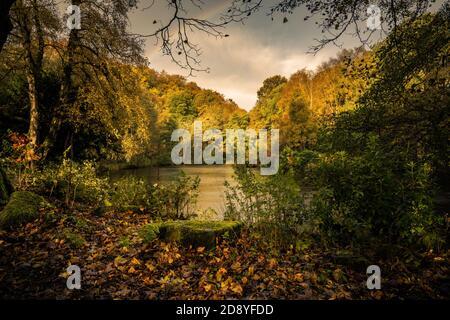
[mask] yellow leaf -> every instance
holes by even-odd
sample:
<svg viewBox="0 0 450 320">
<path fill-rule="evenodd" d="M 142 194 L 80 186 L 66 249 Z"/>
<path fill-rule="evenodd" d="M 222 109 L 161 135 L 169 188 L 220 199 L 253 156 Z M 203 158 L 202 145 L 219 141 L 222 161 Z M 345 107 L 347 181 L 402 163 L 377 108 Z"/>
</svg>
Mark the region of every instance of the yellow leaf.
<svg viewBox="0 0 450 320">
<path fill-rule="evenodd" d="M 140 265 L 140 261 L 138 259 L 134 258 L 131 260 L 131 264 L 134 265 Z"/>
<path fill-rule="evenodd" d="M 231 287 L 232 292 L 236 293 L 237 294 L 242 295 L 243 291 L 243 288 L 237 283 L 233 283 Z"/>
<path fill-rule="evenodd" d="M 128 273 L 132 274 L 136 272 L 136 271 L 133 266 L 129 268 Z"/>
<path fill-rule="evenodd" d="M 205 292 L 209 292 L 212 288 L 212 285 L 211 284 L 208 284 L 204 285 L 204 288 Z"/>
<path fill-rule="evenodd" d="M 237 271 L 241 269 L 241 265 L 240 262 L 236 262 L 231 266 L 232 270 L 233 270 Z"/>
<path fill-rule="evenodd" d="M 198 253 L 203 253 L 205 249 L 205 247 L 198 247 L 197 250 Z"/>
<path fill-rule="evenodd" d="M 227 271 L 226 269 L 222 267 L 223 268 L 221 268 L 217 271 L 216 276 L 217 281 L 221 281 L 222 277 L 222 275 L 224 275 Z"/>
<path fill-rule="evenodd" d="M 117 256 L 114 260 L 114 264 L 116 267 L 120 265 L 123 265 L 126 261 L 126 259 L 121 256 Z"/>
<path fill-rule="evenodd" d="M 251 265 L 248 269 L 248 275 L 250 276 L 254 274 L 254 267 L 252 266 Z"/>
<path fill-rule="evenodd" d="M 145 265 L 147 269 L 151 272 L 155 270 L 155 266 L 154 266 L 149 262 L 148 261 Z"/>
</svg>

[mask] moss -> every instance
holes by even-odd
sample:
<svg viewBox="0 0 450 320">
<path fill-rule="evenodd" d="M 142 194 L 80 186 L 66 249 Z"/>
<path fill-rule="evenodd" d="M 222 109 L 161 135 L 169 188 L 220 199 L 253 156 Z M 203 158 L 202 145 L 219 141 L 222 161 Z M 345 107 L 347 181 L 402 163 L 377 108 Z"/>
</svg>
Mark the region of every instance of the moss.
<svg viewBox="0 0 450 320">
<path fill-rule="evenodd" d="M 118 243 L 119 247 L 124 248 L 124 247 L 126 248 L 130 247 L 130 246 L 132 243 L 129 237 L 127 236 L 122 236 L 121 238 L 120 236 Z"/>
<path fill-rule="evenodd" d="M 40 196 L 28 191 L 17 191 L 12 194 L 10 199 L 6 206 L 0 214 L 0 228 L 11 228 L 36 219 L 39 215 L 39 209 L 45 206 L 46 204 L 45 200 Z"/>
<path fill-rule="evenodd" d="M 73 232 L 69 229 L 66 229 L 64 232 L 64 237 L 71 248 L 76 249 L 83 247 L 86 242 L 85 238 L 82 236 L 78 234 Z"/>
<path fill-rule="evenodd" d="M 169 242 L 174 241 L 179 242 L 185 245 L 191 245 L 195 247 L 202 246 L 209 248 L 213 248 L 216 243 L 216 238 L 221 237 L 228 237 L 233 236 L 239 233 L 241 227 L 241 223 L 234 221 L 198 221 L 191 220 L 187 221 L 173 221 L 157 224 L 159 237 L 162 240 Z M 146 226 L 150 231 L 152 227 L 152 224 Z"/>
<path fill-rule="evenodd" d="M 153 241 L 158 238 L 159 234 L 159 230 L 160 224 L 158 223 L 152 223 L 146 225 L 140 230 L 139 234 L 145 243 L 149 243 Z"/>
<path fill-rule="evenodd" d="M 6 174 L 2 168 L 0 168 L 0 206 L 2 206 L 6 205 L 12 192 L 14 191 L 12 186 L 8 179 Z"/>
</svg>

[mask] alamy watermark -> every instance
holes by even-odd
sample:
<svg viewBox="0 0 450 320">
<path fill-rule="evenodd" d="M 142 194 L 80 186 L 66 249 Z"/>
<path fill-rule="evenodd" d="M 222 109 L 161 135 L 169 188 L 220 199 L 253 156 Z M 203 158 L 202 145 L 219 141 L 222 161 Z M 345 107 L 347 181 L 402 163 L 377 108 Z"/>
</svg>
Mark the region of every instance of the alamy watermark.
<svg viewBox="0 0 450 320">
<path fill-rule="evenodd" d="M 81 11 L 79 6 L 75 5 L 69 5 L 66 10 L 66 14 L 69 15 L 67 19 L 66 24 L 69 29 L 70 30 L 77 29 L 77 30 L 81 29 Z"/>
<path fill-rule="evenodd" d="M 381 270 L 379 266 L 377 265 L 371 265 L 367 267 L 366 273 L 368 276 L 366 283 L 366 285 L 369 290 L 373 290 L 375 289 L 380 290 L 381 288 Z"/>
<path fill-rule="evenodd" d="M 260 165 L 260 171 L 262 175 L 273 175 L 277 173 L 279 168 L 279 129 L 270 129 L 270 153 L 268 149 L 268 129 L 262 129 L 258 131 L 251 129 L 226 129 L 225 148 L 226 155 L 225 160 L 225 164 L 245 164 L 247 158 L 250 165 Z M 184 164 L 224 164 L 224 141 L 222 132 L 217 129 L 208 129 L 203 132 L 201 121 L 195 121 L 193 133 L 193 148 L 192 145 L 191 132 L 186 129 L 178 129 L 174 130 L 171 137 L 171 141 L 179 142 L 172 150 L 171 155 L 172 162 L 177 165 Z M 203 142 L 209 142 L 209 144 L 203 149 Z"/>
<path fill-rule="evenodd" d="M 369 17 L 366 22 L 367 26 L 367 28 L 373 31 L 377 30 L 381 30 L 381 8 L 376 5 L 370 5 L 367 9 L 367 14 Z"/>
<path fill-rule="evenodd" d="M 67 279 L 66 284 L 67 288 L 71 290 L 76 289 L 81 289 L 81 270 L 79 266 L 75 265 L 71 265 L 66 269 L 68 275 L 69 273 L 69 277 Z"/>
</svg>

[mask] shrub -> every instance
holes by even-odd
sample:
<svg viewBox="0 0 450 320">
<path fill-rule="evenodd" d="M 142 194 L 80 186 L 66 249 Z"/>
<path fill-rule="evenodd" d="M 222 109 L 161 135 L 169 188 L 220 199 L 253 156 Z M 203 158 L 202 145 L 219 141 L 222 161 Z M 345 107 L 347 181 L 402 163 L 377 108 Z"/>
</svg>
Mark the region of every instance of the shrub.
<svg viewBox="0 0 450 320">
<path fill-rule="evenodd" d="M 421 242 L 429 247 L 438 238 L 434 230 L 436 225 L 440 222 L 440 218 L 433 214 L 433 195 L 431 181 L 431 169 L 428 163 L 405 162 L 397 156 L 382 151 L 376 139 L 372 139 L 365 151 L 359 155 L 351 155 L 343 151 L 321 155 L 319 159 L 308 164 L 307 166 L 318 190 L 312 202 L 312 213 L 318 220 L 322 234 L 331 240 L 342 243 L 363 243 L 375 239 L 390 242 L 405 240 L 411 243 Z"/>
<path fill-rule="evenodd" d="M 66 205 L 72 205 L 76 201 L 83 202 L 89 204 L 95 204 L 107 200 L 109 187 L 109 182 L 107 178 L 101 178 L 97 176 L 94 163 L 89 161 L 85 161 L 80 164 L 68 159 L 64 159 L 60 165 L 49 165 L 42 170 L 35 173 L 31 188 L 37 192 L 44 195 L 53 196 L 64 201 Z"/>
<path fill-rule="evenodd" d="M 189 177 L 182 171 L 175 180 L 163 185 L 154 184 L 150 189 L 149 202 L 150 209 L 154 217 L 156 217 L 167 220 L 186 219 L 193 215 L 198 195 L 198 191 L 200 180 L 198 177 Z"/>
<path fill-rule="evenodd" d="M 302 195 L 299 186 L 294 179 L 291 172 L 280 173 L 273 176 L 261 176 L 256 173 L 250 168 L 243 166 L 236 166 L 235 171 L 235 178 L 237 185 L 226 183 L 226 206 L 225 217 L 228 219 L 242 221 L 247 225 L 255 227 L 268 240 L 283 245 L 291 244 L 297 240 L 299 235 L 305 231 L 307 217 Z"/>
<path fill-rule="evenodd" d="M 135 177 L 126 177 L 114 182 L 110 194 L 112 205 L 119 210 L 134 208 L 138 208 L 147 209 L 153 218 L 168 220 L 171 219 L 186 219 L 193 214 L 198 193 L 198 189 L 200 181 L 198 177 L 190 177 L 181 172 L 174 181 L 169 182 L 165 184 L 155 184 L 151 185 L 142 180 Z"/>
<path fill-rule="evenodd" d="M 111 203 L 113 207 L 120 210 L 124 210 L 129 209 L 133 207 L 147 207 L 149 199 L 150 187 L 141 179 L 135 178 L 137 177 L 124 177 L 112 183 L 112 190 L 110 191 L 110 195 Z"/>
</svg>

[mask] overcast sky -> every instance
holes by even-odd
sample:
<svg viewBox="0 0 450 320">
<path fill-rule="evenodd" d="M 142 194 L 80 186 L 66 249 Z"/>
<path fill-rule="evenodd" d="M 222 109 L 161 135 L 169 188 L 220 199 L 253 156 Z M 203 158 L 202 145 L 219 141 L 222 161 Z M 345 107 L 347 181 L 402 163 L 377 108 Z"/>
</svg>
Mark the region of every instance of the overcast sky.
<svg viewBox="0 0 450 320">
<path fill-rule="evenodd" d="M 335 46 L 328 46 L 315 55 L 307 53 L 308 49 L 316 43 L 315 39 L 324 37 L 313 21 L 303 21 L 306 13 L 303 9 L 297 9 L 293 15 L 288 15 L 288 23 L 282 23 L 283 16 L 279 16 L 273 22 L 267 15 L 267 7 L 250 17 L 244 24 L 234 24 L 227 27 L 226 32 L 230 37 L 219 39 L 201 34 L 194 34 L 191 39 L 202 48 L 201 65 L 210 69 L 210 73 L 200 72 L 189 78 L 203 88 L 209 88 L 217 91 L 234 100 L 241 107 L 247 110 L 251 109 L 256 101 L 256 93 L 264 79 L 277 74 L 288 76 L 300 69 L 305 68 L 313 70 L 323 62 L 336 55 L 340 49 Z M 133 32 L 144 34 L 152 33 L 158 25 L 153 24 L 153 20 L 162 21 L 167 21 L 170 11 L 167 6 L 167 2 L 163 0 L 155 0 L 155 4 L 150 9 L 142 10 L 144 3 L 131 15 L 131 26 Z M 146 49 L 146 54 L 150 63 L 150 67 L 159 71 L 164 70 L 172 74 L 187 75 L 187 72 L 172 62 L 169 57 L 163 55 L 153 39 L 148 39 Z M 189 15 L 218 21 L 219 14 L 225 12 L 230 2 L 226 0 L 206 0 L 202 10 L 190 10 Z M 359 44 L 355 38 L 349 35 L 340 40 L 344 48 L 352 48 Z"/>
</svg>

